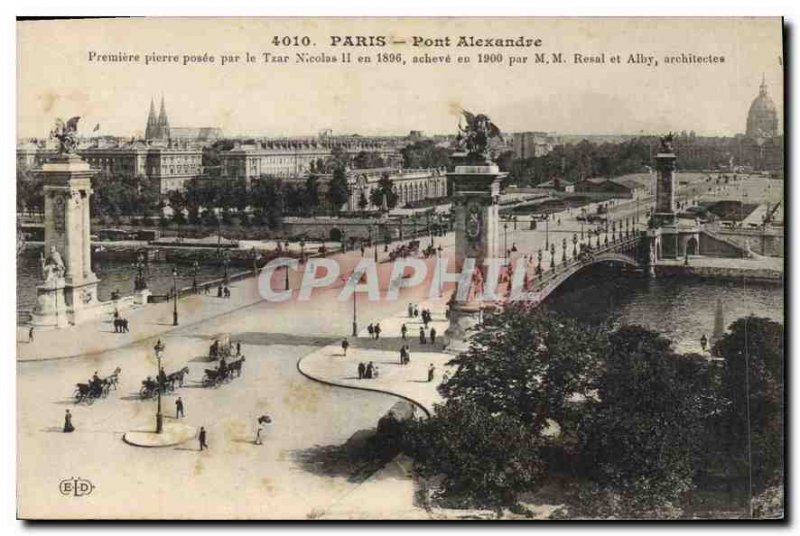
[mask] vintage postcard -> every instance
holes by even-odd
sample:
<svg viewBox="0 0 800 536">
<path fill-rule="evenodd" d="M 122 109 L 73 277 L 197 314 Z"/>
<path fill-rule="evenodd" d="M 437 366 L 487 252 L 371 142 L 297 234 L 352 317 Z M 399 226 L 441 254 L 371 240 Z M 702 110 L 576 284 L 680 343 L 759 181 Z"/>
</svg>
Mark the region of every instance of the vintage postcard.
<svg viewBox="0 0 800 536">
<path fill-rule="evenodd" d="M 347 520 L 784 519 L 784 274 L 785 256 L 783 19 L 777 18 L 105 18 L 17 21 L 17 509 L 21 519 Z"/>
</svg>

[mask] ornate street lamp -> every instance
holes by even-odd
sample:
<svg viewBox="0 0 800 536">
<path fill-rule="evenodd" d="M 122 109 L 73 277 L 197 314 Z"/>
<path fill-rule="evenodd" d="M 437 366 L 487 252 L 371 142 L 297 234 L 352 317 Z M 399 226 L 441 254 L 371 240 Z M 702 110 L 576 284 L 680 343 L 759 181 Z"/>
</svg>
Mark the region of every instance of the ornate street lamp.
<svg viewBox="0 0 800 536">
<path fill-rule="evenodd" d="M 134 265 L 136 269 L 136 275 L 134 283 L 134 290 L 139 291 L 147 289 L 147 282 L 145 277 L 144 272 L 146 266 L 144 253 L 140 251 L 137 256 L 137 259 Z"/>
<path fill-rule="evenodd" d="M 541 276 L 542 272 L 542 268 L 541 264 L 543 257 L 542 249 L 540 247 L 537 252 L 537 257 L 538 261 L 537 266 L 535 271 L 537 275 Z"/>
<path fill-rule="evenodd" d="M 230 252 L 227 248 L 223 253 L 224 278 L 225 285 L 229 285 L 229 274 L 228 269 L 230 262 Z"/>
<path fill-rule="evenodd" d="M 566 238 L 562 238 L 562 264 L 566 265 L 567 262 L 566 253 L 567 246 L 567 242 Z"/>
<path fill-rule="evenodd" d="M 374 244 L 374 248 L 373 251 L 374 255 L 373 259 L 375 263 L 378 263 L 378 241 L 376 240 Z"/>
<path fill-rule="evenodd" d="M 546 234 L 546 238 L 545 249 L 549 249 L 550 246 L 549 241 L 549 213 L 546 217 L 545 221 L 546 229 L 545 228 Z"/>
<path fill-rule="evenodd" d="M 508 261 L 508 252 L 507 239 L 508 223 L 504 222 L 503 226 L 504 232 L 504 259 Z"/>
<path fill-rule="evenodd" d="M 193 291 L 197 294 L 198 290 L 197 276 L 199 272 L 199 264 L 197 260 L 194 260 L 192 267 L 193 287 Z"/>
<path fill-rule="evenodd" d="M 616 242 L 616 221 L 612 222 L 612 243 L 615 242 Z"/>
<path fill-rule="evenodd" d="M 573 257 L 577 257 L 577 248 L 578 238 L 576 233 L 573 233 L 572 241 L 573 245 Z"/>
<path fill-rule="evenodd" d="M 157 371 L 156 375 L 157 389 L 157 402 L 156 425 L 156 433 L 163 433 L 163 419 L 161 399 L 161 388 L 160 379 L 162 367 L 162 354 L 165 347 L 164 343 L 159 338 L 154 347 L 155 354 L 157 361 Z"/>
<path fill-rule="evenodd" d="M 174 304 L 173 313 L 173 326 L 179 326 L 178 317 L 178 313 L 177 309 L 178 297 L 177 276 L 178 276 L 177 268 L 178 267 L 174 266 L 172 271 L 173 281 L 173 300 Z"/>
<path fill-rule="evenodd" d="M 551 269 L 555 269 L 555 252 L 556 248 L 554 243 L 550 243 L 550 267 Z"/>
<path fill-rule="evenodd" d="M 252 250 L 253 270 L 255 278 L 256 277 L 258 277 L 258 261 L 260 257 L 260 255 L 257 251 L 255 247 L 253 247 Z"/>
</svg>

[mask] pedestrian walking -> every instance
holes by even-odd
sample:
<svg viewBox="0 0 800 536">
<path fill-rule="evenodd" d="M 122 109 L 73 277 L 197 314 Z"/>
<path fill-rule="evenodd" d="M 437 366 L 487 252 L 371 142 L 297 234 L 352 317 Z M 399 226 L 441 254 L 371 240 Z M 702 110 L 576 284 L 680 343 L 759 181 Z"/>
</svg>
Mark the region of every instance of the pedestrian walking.
<svg viewBox="0 0 800 536">
<path fill-rule="evenodd" d="M 72 433 L 75 429 L 72 423 L 72 415 L 69 409 L 67 409 L 65 414 L 63 432 L 66 433 Z"/>
<path fill-rule="evenodd" d="M 236 351 L 237 355 L 241 355 L 241 344 L 242 343 L 238 342 L 236 344 Z"/>
<path fill-rule="evenodd" d="M 435 368 L 432 362 L 429 366 L 428 371 L 427 382 L 432 382 L 434 378 Z"/>
<path fill-rule="evenodd" d="M 28 342 L 31 343 L 33 342 L 34 338 L 34 327 L 30 327 L 28 334 Z"/>
<path fill-rule="evenodd" d="M 206 440 L 206 431 L 204 427 L 201 427 L 199 433 L 198 437 L 199 443 L 199 450 L 202 451 L 205 447 L 205 449 L 209 449 Z"/>
<path fill-rule="evenodd" d="M 374 334 L 374 328 L 372 323 L 370 323 L 367 328 L 368 333 L 370 338 L 373 338 Z"/>
<path fill-rule="evenodd" d="M 408 316 L 409 318 L 413 318 L 413 304 L 409 302 L 407 312 L 408 312 Z"/>
<path fill-rule="evenodd" d="M 426 339 L 426 335 L 423 327 L 420 327 L 419 334 L 419 340 L 420 344 L 425 344 L 427 343 Z"/>
<path fill-rule="evenodd" d="M 223 297 L 223 288 L 221 284 L 219 284 L 217 290 L 217 297 L 219 298 Z"/>
<path fill-rule="evenodd" d="M 366 368 L 364 363 L 360 362 L 358 365 L 358 379 L 364 379 L 365 375 Z"/>
<path fill-rule="evenodd" d="M 414 307 L 413 314 L 415 318 L 418 318 L 419 316 L 419 311 L 418 306 L 415 305 Z"/>
<path fill-rule="evenodd" d="M 346 358 L 347 351 L 349 347 L 349 341 L 345 338 L 344 338 L 341 343 L 341 345 L 343 352 L 343 354 Z"/>
<path fill-rule="evenodd" d="M 257 428 L 255 442 L 256 445 L 263 445 L 263 438 L 266 433 L 266 428 L 272 423 L 271 418 L 267 415 L 263 415 L 257 419 Z"/>
<path fill-rule="evenodd" d="M 374 328 L 375 340 L 378 340 L 381 332 L 381 328 L 379 323 L 376 323 L 375 327 Z"/>
<path fill-rule="evenodd" d="M 176 420 L 185 416 L 184 411 L 184 405 L 181 397 L 179 396 L 176 401 L 175 403 L 176 407 Z"/>
<path fill-rule="evenodd" d="M 128 319 L 124 319 L 122 320 L 123 328 L 124 332 L 127 333 L 129 332 L 128 321 Z"/>
<path fill-rule="evenodd" d="M 371 379 L 373 378 L 374 366 L 372 361 L 371 361 L 367 364 L 365 372 L 365 378 L 367 379 Z"/>
<path fill-rule="evenodd" d="M 406 349 L 405 345 L 402 345 L 400 351 L 400 364 L 405 366 L 406 362 Z"/>
<path fill-rule="evenodd" d="M 431 327 L 430 332 L 430 338 L 431 344 L 435 344 L 435 341 L 437 333 L 434 327 Z"/>
<path fill-rule="evenodd" d="M 401 325 L 401 338 L 404 340 L 408 339 L 407 338 L 407 327 L 405 323 Z"/>
</svg>

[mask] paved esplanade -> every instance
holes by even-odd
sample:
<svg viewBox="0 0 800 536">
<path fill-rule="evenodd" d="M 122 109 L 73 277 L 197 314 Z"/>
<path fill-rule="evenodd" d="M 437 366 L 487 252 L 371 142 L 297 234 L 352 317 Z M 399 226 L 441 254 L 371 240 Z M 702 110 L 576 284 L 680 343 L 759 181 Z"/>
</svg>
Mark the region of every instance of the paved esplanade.
<svg viewBox="0 0 800 536">
<path fill-rule="evenodd" d="M 156 373 L 152 338 L 83 357 L 18 363 L 20 482 L 20 516 L 29 508 L 44 516 L 51 506 L 76 516 L 139 517 L 147 513 L 156 517 L 303 517 L 329 511 L 358 487 L 347 479 L 356 467 L 327 467 L 320 463 L 322 447 L 342 444 L 359 430 L 372 428 L 398 399 L 389 395 L 332 387 L 307 379 L 297 371 L 297 360 L 351 331 L 352 301 L 339 302 L 339 288 L 315 292 L 311 301 L 276 304 L 262 301 L 248 305 L 242 294 L 254 295 L 253 279 L 233 284 L 230 301 L 204 296 L 180 300 L 181 327 L 171 332 L 171 304 L 155 305 L 156 318 L 145 318 L 141 311 L 129 313 L 132 337 L 149 322 L 149 328 L 165 342 L 164 365 L 168 373 L 188 365 L 190 371 L 186 387 L 162 399 L 168 422 L 175 414 L 175 396 L 183 397 L 187 425 L 206 427 L 210 450 L 199 453 L 195 439 L 172 449 L 140 449 L 123 443 L 122 433 L 154 424 L 155 402 L 137 399 L 141 380 Z M 211 338 L 221 333 L 230 333 L 233 340 L 240 340 L 246 360 L 242 376 L 216 389 L 199 387 Z M 70 329 L 37 333 L 34 344 L 19 343 L 19 348 L 58 350 L 80 336 L 84 343 L 101 338 L 118 346 L 131 341 L 111 332 L 110 325 L 89 323 Z M 360 327 L 395 315 L 406 309 L 408 301 L 423 301 L 429 288 L 425 285 L 402 291 L 397 301 L 368 302 L 363 295 L 358 301 Z M 86 382 L 96 370 L 104 377 L 117 367 L 122 368 L 119 389 L 90 406 L 74 404 L 70 397 L 77 382 Z M 80 477 L 90 480 L 96 487 L 91 496 L 81 500 L 61 496 L 57 488 L 61 478 Z M 266 413 L 274 419 L 262 446 L 253 445 L 256 418 Z M 65 435 L 61 430 L 65 408 L 71 410 L 76 431 Z M 211 313 L 198 311 L 208 307 L 223 315 L 187 325 L 192 314 L 196 320 Z M 360 252 L 350 252 L 341 260 L 345 271 L 360 258 Z M 412 509 L 411 493 L 404 502 Z"/>
</svg>

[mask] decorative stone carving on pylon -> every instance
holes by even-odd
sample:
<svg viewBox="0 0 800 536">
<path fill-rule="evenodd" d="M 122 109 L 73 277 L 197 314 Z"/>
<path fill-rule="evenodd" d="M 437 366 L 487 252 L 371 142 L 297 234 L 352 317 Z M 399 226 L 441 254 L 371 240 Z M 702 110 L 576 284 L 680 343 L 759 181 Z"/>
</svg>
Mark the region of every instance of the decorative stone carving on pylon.
<svg viewBox="0 0 800 536">
<path fill-rule="evenodd" d="M 55 328 L 82 321 L 99 314 L 97 291 L 97 278 L 91 269 L 90 214 L 91 179 L 96 172 L 76 154 L 78 117 L 73 117 L 65 123 L 59 119 L 50 135 L 59 142 L 58 154 L 35 171 L 44 183 L 45 245 L 46 256 L 42 255 L 43 284 L 37 288 L 38 297 L 31 323 L 39 328 Z"/>
<path fill-rule="evenodd" d="M 457 160 L 454 171 L 448 174 L 453 190 L 453 205 L 455 240 L 455 268 L 461 273 L 466 259 L 473 259 L 475 263 L 470 289 L 465 299 L 459 300 L 455 291 L 449 305 L 449 326 L 445 333 L 448 351 L 455 353 L 466 350 L 468 342 L 469 330 L 479 322 L 485 305 L 482 300 L 485 277 L 484 260 L 488 258 L 497 258 L 499 249 L 499 208 L 500 182 L 507 174 L 499 171 L 498 166 L 489 158 L 489 143 L 492 138 L 501 136 L 499 128 L 485 115 L 462 111 L 466 126 L 459 125 L 458 144 L 467 151 L 466 155 Z"/>
</svg>

